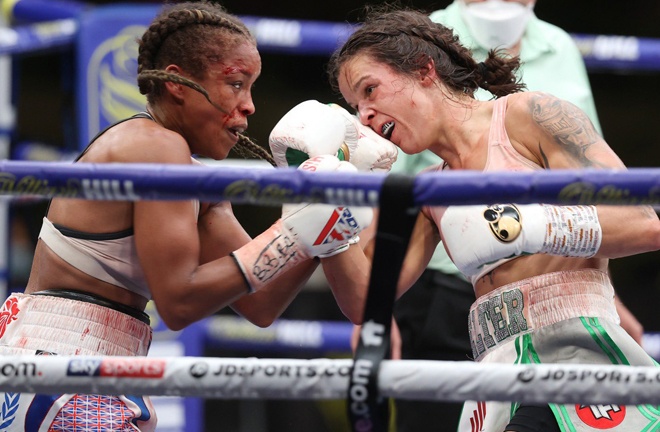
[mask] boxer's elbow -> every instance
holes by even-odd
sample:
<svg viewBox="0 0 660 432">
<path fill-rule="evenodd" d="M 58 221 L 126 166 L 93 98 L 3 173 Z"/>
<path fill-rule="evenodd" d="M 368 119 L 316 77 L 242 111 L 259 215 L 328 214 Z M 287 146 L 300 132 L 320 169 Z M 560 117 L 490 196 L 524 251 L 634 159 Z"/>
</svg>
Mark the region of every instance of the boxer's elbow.
<svg viewBox="0 0 660 432">
<path fill-rule="evenodd" d="M 352 324 L 357 325 L 361 325 L 363 322 L 363 308 L 347 307 L 340 307 L 341 311 L 344 315 Z"/>
<path fill-rule="evenodd" d="M 194 321 L 182 316 L 173 314 L 167 314 L 161 315 L 161 319 L 162 319 L 167 328 L 173 331 L 179 331 L 184 329 L 193 323 Z"/>
<path fill-rule="evenodd" d="M 260 328 L 266 328 L 271 326 L 279 318 L 280 314 L 278 313 L 273 313 L 261 312 L 263 313 L 247 314 L 241 314 L 241 316 L 254 325 Z"/>
<path fill-rule="evenodd" d="M 173 331 L 178 331 L 182 330 L 200 319 L 199 314 L 193 313 L 185 304 L 169 302 L 165 302 L 157 306 L 159 318 L 165 324 L 167 328 Z"/>
<path fill-rule="evenodd" d="M 271 318 L 266 318 L 260 317 L 259 319 L 251 320 L 250 322 L 256 326 L 260 328 L 267 328 L 274 324 L 276 320 L 275 316 Z"/>
</svg>

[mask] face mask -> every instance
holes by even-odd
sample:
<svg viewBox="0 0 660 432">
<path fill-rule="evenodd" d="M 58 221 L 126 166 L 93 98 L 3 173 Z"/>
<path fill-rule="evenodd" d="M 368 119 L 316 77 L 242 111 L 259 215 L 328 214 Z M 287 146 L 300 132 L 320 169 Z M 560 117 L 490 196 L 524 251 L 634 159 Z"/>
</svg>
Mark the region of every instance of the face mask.
<svg viewBox="0 0 660 432">
<path fill-rule="evenodd" d="M 463 0 L 459 0 L 461 15 L 468 26 L 474 38 L 480 46 L 488 50 L 496 48 L 510 48 L 520 40 L 531 17 L 534 3 L 524 5 L 514 1 L 490 0 L 465 4 Z"/>
</svg>

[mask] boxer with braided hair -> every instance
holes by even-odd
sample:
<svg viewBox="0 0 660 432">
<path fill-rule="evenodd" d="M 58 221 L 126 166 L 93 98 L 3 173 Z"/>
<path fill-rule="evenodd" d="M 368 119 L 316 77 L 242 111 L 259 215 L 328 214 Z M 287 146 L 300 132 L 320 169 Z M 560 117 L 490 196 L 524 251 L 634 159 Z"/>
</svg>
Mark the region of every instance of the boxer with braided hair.
<svg viewBox="0 0 660 432">
<path fill-rule="evenodd" d="M 256 46 L 256 41 L 245 25 L 236 17 L 226 13 L 218 14 L 219 6 L 199 3 L 192 6 L 183 6 L 157 18 L 149 27 L 139 42 L 137 80 L 140 93 L 146 95 L 148 103 L 153 105 L 163 92 L 163 82 L 172 82 L 187 86 L 201 93 L 211 105 L 223 113 L 225 109 L 211 99 L 206 89 L 195 80 L 201 78 L 210 64 L 220 58 L 221 53 L 226 49 L 226 44 L 231 44 L 233 39 L 244 39 Z M 275 165 L 273 158 L 264 148 L 256 144 L 243 134 L 238 132 L 238 141 L 233 150 L 242 157 L 267 160 L 271 165 Z M 191 78 L 185 77 L 164 68 L 176 58 L 179 65 L 190 73 Z M 225 33 L 227 40 L 224 44 L 215 44 L 213 35 L 219 32 Z"/>
<path fill-rule="evenodd" d="M 398 282 L 397 295 L 405 293 L 425 270 L 440 240 L 456 266 L 472 284 L 476 298 L 467 318 L 474 360 L 486 363 L 591 363 L 651 366 L 656 363 L 619 324 L 613 290 L 607 272 L 609 259 L 659 250 L 660 246 L 660 221 L 651 207 L 590 205 L 560 206 L 540 204 L 486 203 L 479 205 L 422 208 L 414 228 Z M 543 92 L 522 92 L 514 73 L 520 62 L 514 57 L 503 57 L 491 50 L 483 64 L 474 61 L 449 28 L 433 22 L 420 11 L 387 8 L 375 10 L 333 55 L 328 66 L 331 84 L 357 113 L 362 123 L 409 155 L 429 150 L 446 162 L 431 171 L 459 170 L 532 172 L 543 169 L 626 169 L 623 163 L 596 130 L 586 114 L 571 103 Z M 656 407 L 607 405 L 605 414 L 597 407 L 550 404 L 520 411 L 520 403 L 480 402 L 467 401 L 458 430 L 487 432 L 555 430 L 590 431 L 596 430 L 639 431 L 652 429 L 657 422 Z M 354 322 L 361 320 L 371 263 L 361 248 L 351 248 L 348 252 L 322 260 L 330 284 L 345 288 L 344 309 Z M 497 98 L 484 101 L 474 99 L 474 90 L 485 87 Z M 428 424 L 426 430 L 443 430 L 444 424 Z"/>
<path fill-rule="evenodd" d="M 314 258 L 344 253 L 357 239 L 358 232 L 370 222 L 371 209 L 354 209 L 320 205 L 287 206 L 282 218 L 253 240 L 235 218 L 229 202 L 169 201 L 97 201 L 54 198 L 45 215 L 25 293 L 11 294 L 0 311 L 0 356 L 25 354 L 143 356 L 148 352 L 152 334 L 144 306 L 152 299 L 162 320 L 172 331 L 181 329 L 228 306 L 258 326 L 268 326 L 283 312 L 318 265 Z M 156 17 L 140 42 L 139 88 L 147 97 L 146 110 L 99 133 L 76 160 L 85 163 L 142 163 L 198 165 L 192 154 L 222 160 L 238 142 L 250 143 L 242 137 L 254 109 L 251 90 L 262 69 L 254 37 L 241 22 L 218 5 L 205 2 L 188 2 L 168 6 Z M 11 414 L 3 418 L 3 430 L 82 430 L 91 431 L 124 430 L 155 431 L 156 418 L 148 398 L 126 396 L 5 394 L 2 400 L 11 401 Z M 300 169 L 356 171 L 349 163 L 331 157 L 306 162 Z"/>
</svg>

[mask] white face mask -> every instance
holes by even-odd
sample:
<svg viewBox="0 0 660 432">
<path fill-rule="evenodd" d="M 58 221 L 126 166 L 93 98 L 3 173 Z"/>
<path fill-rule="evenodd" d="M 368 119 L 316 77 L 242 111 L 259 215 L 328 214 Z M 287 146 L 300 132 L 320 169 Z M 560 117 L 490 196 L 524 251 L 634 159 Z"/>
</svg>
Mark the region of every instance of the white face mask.
<svg viewBox="0 0 660 432">
<path fill-rule="evenodd" d="M 534 2 L 524 5 L 515 1 L 491 0 L 467 4 L 462 0 L 458 0 L 463 19 L 468 26 L 474 38 L 480 46 L 488 50 L 496 48 L 510 48 L 520 40 L 525 30 L 527 24 L 533 13 Z"/>
</svg>

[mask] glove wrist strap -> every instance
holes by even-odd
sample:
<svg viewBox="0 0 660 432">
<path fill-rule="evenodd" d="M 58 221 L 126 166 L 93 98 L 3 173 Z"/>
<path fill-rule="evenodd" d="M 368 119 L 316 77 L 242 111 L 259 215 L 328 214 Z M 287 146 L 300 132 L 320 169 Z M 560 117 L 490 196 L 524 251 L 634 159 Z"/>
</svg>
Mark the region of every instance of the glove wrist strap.
<svg viewBox="0 0 660 432">
<path fill-rule="evenodd" d="M 280 219 L 268 229 L 248 243 L 231 254 L 245 278 L 250 293 L 257 291 L 273 279 L 280 276 L 300 262 L 309 258 L 288 229 L 284 228 Z"/>
<path fill-rule="evenodd" d="M 547 221 L 545 239 L 540 253 L 543 253 L 560 256 L 591 258 L 599 251 L 602 239 L 602 231 L 595 206 L 556 206 L 542 205 Z"/>
</svg>

